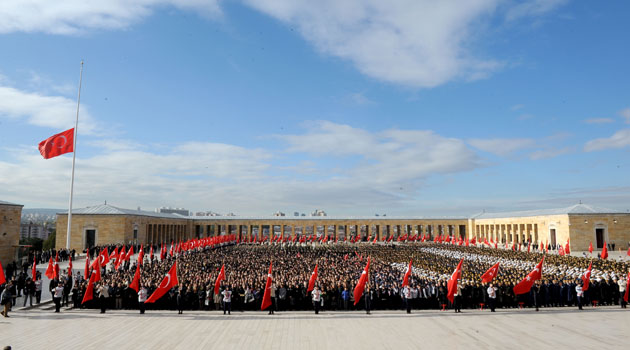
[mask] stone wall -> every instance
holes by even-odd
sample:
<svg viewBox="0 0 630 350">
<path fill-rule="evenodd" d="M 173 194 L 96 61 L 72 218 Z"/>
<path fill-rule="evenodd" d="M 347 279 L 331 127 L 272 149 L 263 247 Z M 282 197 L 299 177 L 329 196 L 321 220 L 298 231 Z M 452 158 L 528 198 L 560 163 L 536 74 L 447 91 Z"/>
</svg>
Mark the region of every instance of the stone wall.
<svg viewBox="0 0 630 350">
<path fill-rule="evenodd" d="M 0 262 L 4 267 L 15 259 L 16 246 L 19 244 L 21 216 L 22 206 L 18 205 L 12 205 L 0 204 Z"/>
</svg>

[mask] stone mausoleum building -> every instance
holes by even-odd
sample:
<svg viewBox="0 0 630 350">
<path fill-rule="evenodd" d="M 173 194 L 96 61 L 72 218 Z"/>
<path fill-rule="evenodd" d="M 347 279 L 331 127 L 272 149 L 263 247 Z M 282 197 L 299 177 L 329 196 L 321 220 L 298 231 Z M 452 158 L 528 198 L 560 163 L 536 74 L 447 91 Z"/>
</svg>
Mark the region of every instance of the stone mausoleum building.
<svg viewBox="0 0 630 350">
<path fill-rule="evenodd" d="M 0 262 L 3 266 L 15 260 L 16 256 L 16 250 L 18 246 L 20 237 L 20 229 L 22 205 L 10 203 L 0 200 Z"/>
<path fill-rule="evenodd" d="M 184 216 L 175 214 L 126 209 L 105 204 L 73 210 L 72 223 L 71 248 L 79 250 L 96 245 L 130 243 L 153 244 L 234 233 L 243 239 L 273 235 L 277 236 L 328 235 L 332 240 L 359 235 L 364 240 L 376 235 L 379 239 L 419 234 L 431 239 L 437 235 L 446 235 L 471 239 L 476 236 L 477 241 L 492 240 L 500 244 L 525 243 L 530 242 L 534 244 L 546 243 L 565 245 L 569 240 L 571 251 L 584 251 L 592 241 L 595 250 L 601 250 L 604 242 L 613 243 L 620 249 L 627 249 L 630 241 L 630 213 L 611 210 L 580 204 L 565 208 L 499 213 L 483 213 L 469 217 L 402 217 L 368 216 L 364 217 L 304 216 L 280 216 L 258 217 L 224 216 Z M 56 246 L 61 248 L 66 246 L 67 213 L 58 213 Z"/>
</svg>

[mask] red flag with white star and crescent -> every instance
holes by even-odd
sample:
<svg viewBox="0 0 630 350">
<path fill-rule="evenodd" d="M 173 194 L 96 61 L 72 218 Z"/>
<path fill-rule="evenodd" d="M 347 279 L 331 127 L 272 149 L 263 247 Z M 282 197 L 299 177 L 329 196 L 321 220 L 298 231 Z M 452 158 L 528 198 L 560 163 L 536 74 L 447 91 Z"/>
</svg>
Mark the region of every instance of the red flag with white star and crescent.
<svg viewBox="0 0 630 350">
<path fill-rule="evenodd" d="M 318 264 L 316 264 L 316 265 L 309 280 L 308 288 L 307 289 L 307 293 L 314 289 L 315 283 L 317 279 L 318 273 Z"/>
<path fill-rule="evenodd" d="M 461 272 L 462 266 L 464 259 L 462 258 L 458 264 L 455 270 L 451 276 L 447 284 L 447 299 L 452 303 L 453 303 L 455 294 L 457 293 L 457 281 L 461 276 Z"/>
<path fill-rule="evenodd" d="M 45 159 L 49 159 L 63 154 L 73 152 L 74 132 L 74 128 L 70 129 L 54 135 L 39 143 L 38 148 L 41 154 Z"/>
<path fill-rule="evenodd" d="M 412 271 L 412 267 L 413 259 L 411 259 L 409 263 L 408 267 L 405 273 L 403 280 L 403 287 L 405 286 L 409 286 L 409 278 L 411 275 Z"/>
<path fill-rule="evenodd" d="M 265 289 L 261 306 L 261 310 L 265 310 L 267 308 L 272 305 L 271 297 L 272 275 L 272 262 L 270 262 L 270 264 L 266 282 Z"/>
<path fill-rule="evenodd" d="M 587 291 L 589 288 L 591 273 L 592 266 L 592 262 L 591 261 L 587 270 L 583 276 L 581 278 L 583 282 L 583 291 Z"/>
<path fill-rule="evenodd" d="M 500 263 L 497 263 L 494 265 L 481 276 L 482 282 L 483 283 L 488 283 L 492 281 L 498 274 L 499 268 Z"/>
<path fill-rule="evenodd" d="M 529 274 L 520 282 L 513 288 L 515 294 L 523 294 L 529 292 L 535 281 L 541 279 L 542 275 L 542 270 L 544 259 L 544 255 L 541 260 Z"/>
<path fill-rule="evenodd" d="M 152 294 L 144 303 L 152 303 L 158 300 L 172 288 L 178 285 L 177 270 L 177 262 L 175 261 L 169 271 L 165 276 L 156 290 Z"/>
</svg>

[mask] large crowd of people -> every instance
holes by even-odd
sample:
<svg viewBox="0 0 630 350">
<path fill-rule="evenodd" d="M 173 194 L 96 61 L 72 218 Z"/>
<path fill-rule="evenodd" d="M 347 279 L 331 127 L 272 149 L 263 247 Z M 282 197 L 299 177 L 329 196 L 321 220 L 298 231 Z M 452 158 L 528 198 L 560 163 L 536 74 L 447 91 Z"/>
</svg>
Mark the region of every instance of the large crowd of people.
<svg viewBox="0 0 630 350">
<path fill-rule="evenodd" d="M 318 265 L 316 310 L 353 310 L 366 308 L 365 300 L 355 301 L 352 291 L 369 258 L 370 266 L 366 287 L 361 299 L 368 299 L 371 309 L 441 309 L 453 307 L 447 299 L 447 283 L 460 259 L 464 260 L 458 291 L 459 308 L 479 308 L 490 304 L 499 308 L 577 306 L 582 276 L 591 262 L 593 267 L 589 289 L 581 297 L 582 303 L 596 303 L 600 305 L 622 305 L 629 262 L 489 248 L 423 242 L 419 243 L 303 244 L 288 243 L 270 244 L 229 244 L 213 247 L 198 247 L 160 259 L 159 246 L 152 247 L 156 253 L 151 259 L 149 253 L 151 246 L 142 247 L 145 254 L 141 264 L 134 258 L 124 262 L 116 270 L 114 261 L 101 267 L 101 278 L 90 292 L 87 288 L 88 282 L 83 274 L 83 266 L 74 266 L 73 276 L 62 273 L 47 286 L 59 305 L 71 303 L 74 308 L 133 309 L 212 310 L 222 309 L 226 300 L 232 311 L 247 310 L 260 310 L 269 266 L 273 261 L 272 309 L 277 311 L 294 310 L 313 310 L 315 297 L 306 289 L 314 267 Z M 140 264 L 140 302 L 153 293 L 176 260 L 178 284 L 153 304 L 138 303 L 138 294 L 130 285 Z M 515 295 L 513 287 L 545 256 L 542 277 L 528 293 Z M 481 275 L 495 263 L 500 263 L 499 273 L 492 282 L 495 293 L 481 279 Z M 220 291 L 230 292 L 215 294 L 215 282 L 222 266 L 226 269 L 225 278 L 220 284 Z M 96 247 L 88 252 L 94 260 L 103 249 L 110 255 L 115 246 Z M 411 259 L 413 267 L 408 287 L 402 286 L 403 276 Z M 82 303 L 86 292 L 94 293 L 90 301 Z M 30 289 L 22 287 L 24 293 L 31 293 Z"/>
</svg>

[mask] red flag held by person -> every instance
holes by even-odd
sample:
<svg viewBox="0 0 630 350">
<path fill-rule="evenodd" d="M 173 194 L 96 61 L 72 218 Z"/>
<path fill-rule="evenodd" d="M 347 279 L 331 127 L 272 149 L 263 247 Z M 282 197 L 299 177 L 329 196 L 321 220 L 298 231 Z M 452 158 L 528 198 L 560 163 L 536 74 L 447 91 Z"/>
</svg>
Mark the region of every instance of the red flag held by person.
<svg viewBox="0 0 630 350">
<path fill-rule="evenodd" d="M 402 286 L 405 287 L 405 286 L 409 286 L 409 278 L 411 275 L 412 271 L 412 267 L 413 259 L 411 259 L 409 263 L 408 267 L 405 273 Z"/>
<path fill-rule="evenodd" d="M 54 264 L 54 277 L 55 279 L 59 279 L 60 275 L 59 270 L 60 269 L 59 266 L 58 261 L 59 263 L 59 254 L 57 250 Z"/>
<path fill-rule="evenodd" d="M 72 271 L 73 267 L 72 260 L 72 256 L 69 256 L 68 274 L 68 276 L 72 276 Z"/>
<path fill-rule="evenodd" d="M 177 270 L 177 261 L 175 261 L 169 271 L 165 276 L 158 287 L 144 303 L 152 303 L 158 300 L 172 288 L 178 285 Z"/>
<path fill-rule="evenodd" d="M 593 254 L 591 253 L 593 253 L 593 249 L 592 240 L 589 244 L 589 248 L 588 249 L 589 253 Z"/>
<path fill-rule="evenodd" d="M 458 264 L 455 270 L 451 276 L 447 284 L 448 289 L 447 294 L 447 298 L 452 304 L 454 301 L 454 297 L 457 292 L 457 281 L 461 276 L 461 272 L 462 266 L 464 259 L 462 258 Z"/>
<path fill-rule="evenodd" d="M 90 266 L 89 249 L 88 252 L 86 256 L 85 266 L 84 271 L 84 278 L 88 278 Z"/>
<path fill-rule="evenodd" d="M 83 298 L 81 303 L 83 304 L 84 303 L 88 301 L 93 299 L 93 285 L 96 280 L 94 273 L 90 278 L 88 284 Z"/>
<path fill-rule="evenodd" d="M 150 260 L 153 261 L 154 255 L 153 245 L 151 245 L 150 252 Z"/>
<path fill-rule="evenodd" d="M 318 264 L 316 264 L 316 265 L 309 280 L 308 288 L 307 289 L 307 293 L 314 289 L 315 283 L 317 279 L 318 271 Z"/>
<path fill-rule="evenodd" d="M 624 300 L 627 304 L 629 298 L 630 284 L 630 273 L 629 271 L 626 280 L 626 288 L 624 296 Z"/>
<path fill-rule="evenodd" d="M 36 259 L 34 256 L 34 259 L 32 267 L 32 280 L 35 281 L 36 279 L 37 270 L 36 267 Z"/>
<path fill-rule="evenodd" d="M 54 277 L 54 273 L 53 258 L 51 257 L 50 256 L 49 261 L 45 274 L 49 279 L 53 279 Z"/>
<path fill-rule="evenodd" d="M 587 291 L 589 287 L 590 283 L 591 272 L 592 266 L 592 261 L 591 261 L 587 270 L 583 276 L 581 278 L 583 282 L 583 288 L 582 286 L 583 291 Z"/>
<path fill-rule="evenodd" d="M 137 266 L 136 269 L 132 283 L 128 287 L 136 291 L 137 294 L 139 290 L 140 277 L 141 275 L 140 266 Z"/>
<path fill-rule="evenodd" d="M 74 132 L 74 128 L 70 129 L 54 135 L 39 143 L 38 147 L 41 155 L 46 159 L 48 159 L 67 153 L 73 152 Z"/>
<path fill-rule="evenodd" d="M 565 246 L 565 249 L 564 250 L 566 255 L 570 255 L 570 242 L 568 239 L 567 242 Z"/>
<path fill-rule="evenodd" d="M 602 250 L 601 255 L 601 259 L 607 259 L 608 255 L 608 251 L 606 241 L 604 241 L 603 249 Z"/>
<path fill-rule="evenodd" d="M 95 275 L 95 281 L 100 281 L 101 279 L 101 270 L 100 259 L 96 259 L 96 266 L 95 266 L 93 275 Z"/>
<path fill-rule="evenodd" d="M 216 282 L 215 280 L 214 293 L 215 295 L 219 294 L 220 284 L 225 278 L 225 269 L 224 264 L 223 264 L 217 277 Z"/>
<path fill-rule="evenodd" d="M 370 261 L 370 257 L 368 257 L 368 260 L 366 265 L 357 284 L 354 289 L 353 293 L 355 301 L 354 300 L 354 305 L 356 305 L 360 300 L 363 293 L 368 276 Z"/>
<path fill-rule="evenodd" d="M 115 265 L 115 269 L 117 270 L 122 262 L 126 259 L 126 250 L 124 245 L 123 245 L 116 259 Z"/>
<path fill-rule="evenodd" d="M 628 256 L 630 256 L 630 248 L 629 246 L 627 253 Z"/>
<path fill-rule="evenodd" d="M 492 281 L 498 274 L 499 267 L 500 263 L 497 263 L 494 265 L 481 276 L 482 282 L 483 283 L 488 283 Z"/>
<path fill-rule="evenodd" d="M 271 297 L 270 292 L 271 294 L 272 278 L 272 262 L 270 262 L 270 264 L 266 282 L 265 289 L 261 306 L 261 310 L 265 310 L 267 308 L 272 305 Z"/>
<path fill-rule="evenodd" d="M 117 245 L 115 248 L 109 256 L 109 260 L 112 260 L 118 258 L 118 256 L 119 250 Z"/>
<path fill-rule="evenodd" d="M 138 265 L 141 265 L 143 263 L 144 255 L 143 247 L 141 244 L 140 248 L 139 253 L 137 260 Z"/>
<path fill-rule="evenodd" d="M 131 257 L 135 254 L 134 252 L 133 245 L 131 245 L 126 255 L 124 260 L 129 261 Z"/>
<path fill-rule="evenodd" d="M 529 274 L 520 282 L 515 286 L 513 288 L 515 294 L 523 294 L 529 292 L 535 281 L 541 279 L 542 275 L 542 270 L 544 259 L 544 255 L 541 260 Z"/>
<path fill-rule="evenodd" d="M 0 285 L 4 284 L 5 282 L 6 284 L 6 279 L 3 268 L 2 267 L 1 262 L 0 265 Z"/>
</svg>

